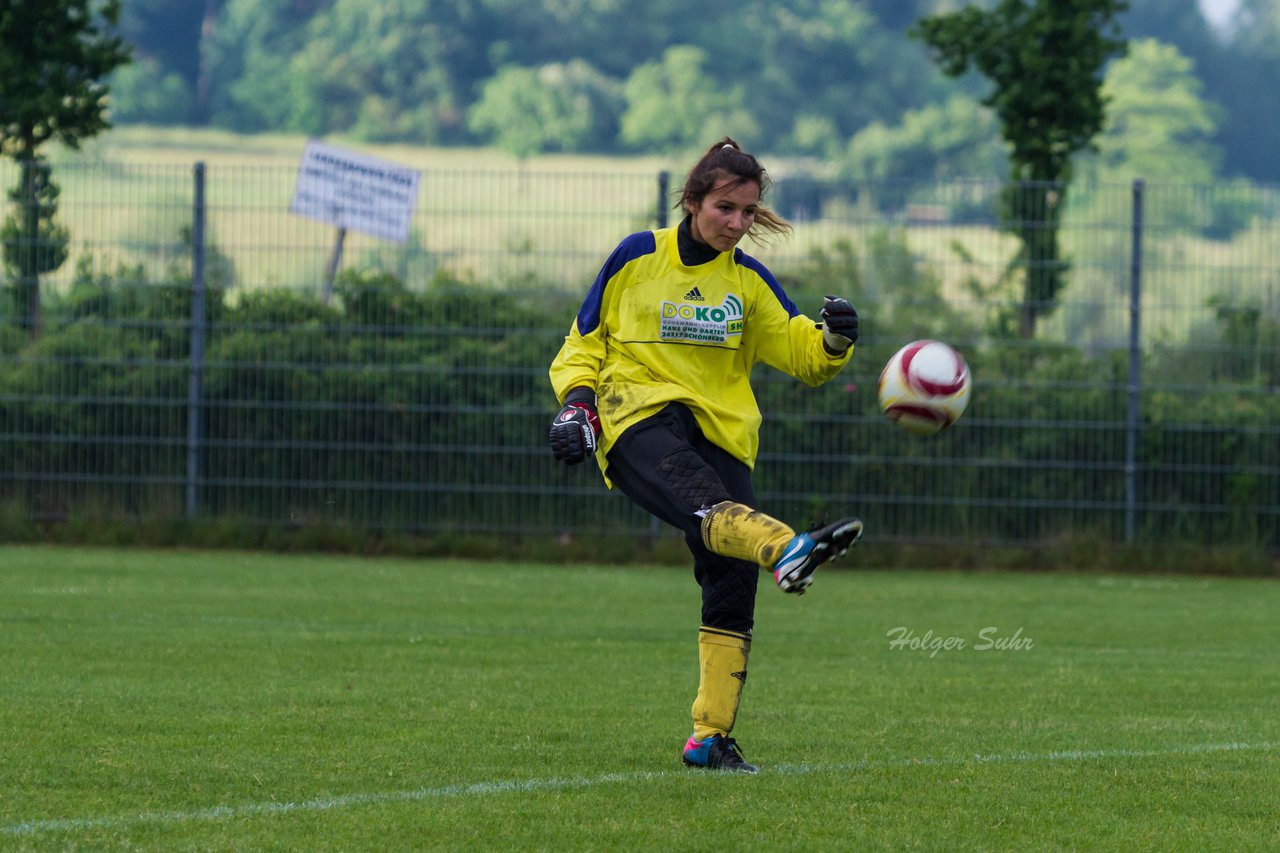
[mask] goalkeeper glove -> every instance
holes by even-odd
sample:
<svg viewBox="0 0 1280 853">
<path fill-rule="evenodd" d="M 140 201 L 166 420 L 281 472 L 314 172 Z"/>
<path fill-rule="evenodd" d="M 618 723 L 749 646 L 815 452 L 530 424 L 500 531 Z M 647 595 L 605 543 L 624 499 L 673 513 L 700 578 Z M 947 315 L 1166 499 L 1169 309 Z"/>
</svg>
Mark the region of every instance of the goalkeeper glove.
<svg viewBox="0 0 1280 853">
<path fill-rule="evenodd" d="M 842 355 L 857 341 L 859 330 L 859 321 L 857 312 L 847 299 L 828 295 L 825 298 L 821 316 L 823 320 L 823 336 L 824 346 L 828 353 L 834 356 Z"/>
<path fill-rule="evenodd" d="M 549 442 L 556 459 L 568 465 L 577 464 L 594 455 L 601 427 L 594 403 L 594 393 L 583 387 L 570 392 L 563 407 L 554 419 L 549 432 Z"/>
</svg>

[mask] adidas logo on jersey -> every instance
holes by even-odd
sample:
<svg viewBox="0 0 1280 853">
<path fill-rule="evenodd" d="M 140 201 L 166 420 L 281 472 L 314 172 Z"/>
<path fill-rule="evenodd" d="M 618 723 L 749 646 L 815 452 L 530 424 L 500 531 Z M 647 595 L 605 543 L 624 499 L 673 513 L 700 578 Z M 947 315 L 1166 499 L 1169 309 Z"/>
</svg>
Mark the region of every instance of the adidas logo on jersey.
<svg viewBox="0 0 1280 853">
<path fill-rule="evenodd" d="M 705 300 L 697 286 L 694 286 L 689 292 L 684 295 L 683 299 L 687 301 L 705 301 Z"/>
</svg>

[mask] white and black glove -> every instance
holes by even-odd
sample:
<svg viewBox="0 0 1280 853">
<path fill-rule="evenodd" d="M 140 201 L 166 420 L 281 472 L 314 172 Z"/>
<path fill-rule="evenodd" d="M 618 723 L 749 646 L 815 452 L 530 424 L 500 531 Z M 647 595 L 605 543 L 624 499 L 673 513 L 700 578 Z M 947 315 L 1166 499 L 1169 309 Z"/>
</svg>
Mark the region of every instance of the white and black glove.
<svg viewBox="0 0 1280 853">
<path fill-rule="evenodd" d="M 824 305 L 821 312 L 824 346 L 828 353 L 834 356 L 842 355 L 857 341 L 859 330 L 859 319 L 856 311 L 849 301 L 843 298 L 827 295 L 824 300 Z"/>
<path fill-rule="evenodd" d="M 549 431 L 549 442 L 556 459 L 568 465 L 575 465 L 594 455 L 601 428 L 595 405 L 595 393 L 586 388 L 576 388 L 568 394 L 564 405 L 553 421 Z"/>
</svg>

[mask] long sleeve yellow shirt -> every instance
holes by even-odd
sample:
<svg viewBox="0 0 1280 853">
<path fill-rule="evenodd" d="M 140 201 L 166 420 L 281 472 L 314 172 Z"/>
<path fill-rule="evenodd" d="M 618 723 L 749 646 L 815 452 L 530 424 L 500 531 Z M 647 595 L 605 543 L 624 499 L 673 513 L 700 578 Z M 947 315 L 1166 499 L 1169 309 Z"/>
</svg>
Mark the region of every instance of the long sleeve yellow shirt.
<svg viewBox="0 0 1280 853">
<path fill-rule="evenodd" d="M 849 360 L 852 349 L 836 357 L 824 350 L 822 329 L 800 312 L 765 266 L 737 248 L 696 266 L 683 265 L 678 248 L 676 227 L 634 234 L 624 239 L 609 257 L 592 286 L 550 370 L 551 385 L 561 403 L 574 387 L 594 389 L 602 432 L 596 457 L 608 484 L 607 453 L 626 429 L 676 401 L 690 408 L 707 439 L 754 468 L 761 415 L 749 381 L 753 365 L 761 361 L 814 387 L 833 377 Z"/>
</svg>

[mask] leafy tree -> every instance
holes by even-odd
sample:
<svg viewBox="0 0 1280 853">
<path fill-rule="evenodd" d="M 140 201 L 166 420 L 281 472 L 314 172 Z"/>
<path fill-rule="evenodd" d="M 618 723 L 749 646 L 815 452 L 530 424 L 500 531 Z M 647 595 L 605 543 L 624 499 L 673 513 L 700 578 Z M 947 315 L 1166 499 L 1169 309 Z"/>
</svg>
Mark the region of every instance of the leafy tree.
<svg viewBox="0 0 1280 853">
<path fill-rule="evenodd" d="M 686 81 L 686 86 L 709 86 L 718 93 L 742 92 L 741 99 L 729 102 L 722 111 L 740 110 L 750 115 L 757 132 L 750 135 L 751 144 L 760 150 L 826 156 L 843 146 L 850 136 L 874 120 L 889 121 L 905 110 L 921 105 L 940 91 L 944 80 L 925 60 L 920 45 L 886 29 L 866 0 L 744 0 L 731 4 L 704 4 L 697 15 L 689 15 L 686 4 L 680 6 L 668 26 L 681 32 L 681 43 L 704 51 L 701 80 Z M 907 0 L 884 0 L 877 9 L 897 21 L 905 7 L 918 5 Z M 636 54 L 629 72 L 635 73 L 655 52 Z M 595 65 L 609 69 L 601 60 Z M 612 49 L 617 41 L 605 42 Z"/>
<path fill-rule="evenodd" d="M 702 4 L 693 15 L 681 0 L 648 0 L 643 16 L 617 0 L 289 0 L 131 0 L 121 8 L 120 31 L 133 46 L 141 67 L 123 71 L 112 81 L 114 121 L 193 121 L 246 131 L 351 132 L 368 138 L 461 143 L 471 138 L 466 119 L 497 70 L 510 65 L 533 68 L 583 61 L 610 79 L 624 80 L 668 47 L 671 33 L 715 59 L 704 63 L 719 90 L 743 89 L 743 104 L 758 131 L 750 140 L 760 150 L 840 160 L 849 139 L 873 124 L 896 127 L 906 113 L 944 102 L 958 92 L 979 98 L 984 92 L 978 75 L 951 82 L 927 61 L 920 41 L 903 37 L 909 24 L 924 15 L 970 6 L 993 11 L 998 0 L 969 3 L 946 0 L 745 0 L 730 4 Z M 1192 62 L 1204 84 L 1204 99 L 1224 107 L 1214 141 L 1223 149 L 1223 171 L 1260 180 L 1280 180 L 1280 87 L 1257 85 L 1257 81 L 1280 79 L 1279 0 L 1243 0 L 1231 26 L 1213 30 L 1194 0 L 1131 0 L 1115 20 L 1128 40 L 1151 38 L 1173 45 Z M 396 28 L 419 49 L 403 49 L 386 34 Z"/>
<path fill-rule="evenodd" d="M 295 90 L 306 82 L 294 80 L 291 69 L 293 58 L 305 44 L 308 22 L 319 13 L 320 2 L 263 3 L 258 0 L 226 0 L 220 11 L 217 26 L 206 47 L 210 74 L 209 112 L 211 123 L 243 132 L 295 129 L 290 120 Z"/>
<path fill-rule="evenodd" d="M 121 10 L 119 28 L 121 35 L 133 46 L 135 63 L 121 70 L 112 80 L 113 103 L 112 118 L 119 123 L 138 122 L 169 123 L 208 122 L 213 105 L 215 69 L 225 77 L 225 72 L 214 67 L 214 48 L 223 19 L 222 12 L 225 0 L 130 0 Z M 259 17 L 270 19 L 275 15 L 274 4 L 260 4 Z M 226 51 L 217 55 L 220 60 L 227 60 Z M 306 5 L 296 0 L 288 6 Z"/>
<path fill-rule="evenodd" d="M 1026 272 L 1019 328 L 1023 338 L 1033 338 L 1038 317 L 1052 311 L 1065 278 L 1066 264 L 1060 256 L 1058 241 L 1059 222 L 1075 153 L 1090 148 L 1105 121 L 1105 102 L 1101 90 L 1103 70 L 1108 60 L 1125 52 L 1114 18 L 1128 6 L 1125 0 L 999 0 L 989 11 L 971 5 L 956 12 L 925 17 L 909 31 L 927 45 L 947 76 L 958 77 L 974 68 L 993 84 L 991 93 L 983 100 L 999 117 L 1002 135 L 1010 147 L 1010 184 L 1005 195 L 1005 219 L 1023 244 L 1019 262 Z"/>
<path fill-rule="evenodd" d="M 741 138 L 752 138 L 758 131 L 758 125 L 747 107 L 745 89 L 740 86 L 725 89 L 717 86 L 706 68 L 708 53 L 702 48 L 690 45 L 678 45 L 667 49 L 659 60 L 641 65 L 632 73 L 625 86 L 626 110 L 622 119 L 621 138 L 631 145 L 675 149 L 703 146 L 708 139 L 728 134 Z"/>
<path fill-rule="evenodd" d="M 478 0 L 424 0 L 372 3 L 363 0 L 335 0 L 331 9 L 310 19 L 300 51 L 293 56 L 287 68 L 291 96 L 283 106 L 288 128 L 312 134 L 344 132 L 369 140 L 384 141 L 400 140 L 435 144 L 463 141 L 466 95 L 472 83 L 489 75 L 489 64 L 475 47 L 494 24 L 488 12 Z"/>
<path fill-rule="evenodd" d="M 1240 304 L 1238 297 L 1215 294 L 1206 300 L 1207 307 L 1212 310 L 1217 324 L 1221 347 L 1206 347 L 1208 353 L 1207 364 L 1199 368 L 1207 371 L 1212 379 L 1242 382 L 1254 382 L 1266 387 L 1275 387 L 1280 381 L 1280 321 L 1256 304 Z"/>
<path fill-rule="evenodd" d="M 585 61 L 574 60 L 568 63 L 545 65 L 539 68 L 505 67 L 483 85 L 480 100 L 472 106 L 468 116 L 468 127 L 473 132 L 520 158 L 544 151 L 571 151 L 606 148 L 615 136 L 621 101 L 621 85 L 603 76 Z"/>
<path fill-rule="evenodd" d="M 1128 55 L 1109 66 L 1102 92 L 1108 100 L 1108 126 L 1097 140 L 1098 152 L 1078 163 L 1082 175 L 1090 174 L 1100 182 L 1119 182 L 1142 178 L 1149 184 L 1144 203 L 1148 220 L 1166 226 L 1197 228 L 1206 236 L 1223 239 L 1248 226 L 1254 215 L 1259 212 L 1258 195 L 1237 181 L 1226 183 L 1218 178 L 1222 152 L 1215 143 L 1222 109 L 1204 99 L 1202 83 L 1195 73 L 1190 59 L 1172 46 L 1149 38 L 1131 42 Z M 1073 196 L 1086 210 L 1090 202 L 1103 203 L 1101 195 L 1091 200 L 1089 190 Z M 1216 185 L 1212 193 L 1196 192 L 1191 186 Z"/>
<path fill-rule="evenodd" d="M 1123 29 L 1130 41 L 1151 38 L 1176 47 L 1193 65 L 1204 86 L 1204 100 L 1222 106 L 1214 141 L 1223 151 L 1222 169 L 1228 174 L 1246 175 L 1257 181 L 1280 181 L 1280 159 L 1273 153 L 1280 148 L 1280 86 L 1257 85 L 1258 81 L 1280 80 L 1280 10 L 1278 0 L 1242 0 L 1224 27 L 1214 30 L 1196 2 L 1171 3 L 1166 0 L 1131 0 L 1129 10 L 1120 17 Z"/>
<path fill-rule="evenodd" d="M 932 104 L 905 113 L 900 124 L 890 127 L 876 121 L 853 137 L 842 170 L 855 180 L 877 180 L 908 179 L 919 182 L 934 182 L 951 178 L 996 175 L 1004 170 L 1007 154 L 1000 142 L 998 127 L 993 113 L 962 94 L 955 94 L 942 104 Z"/>
<path fill-rule="evenodd" d="M 690 27 L 700 27 L 711 11 L 701 8 L 698 15 L 690 16 L 686 0 L 647 0 L 642 14 L 637 14 L 635 5 L 614 0 L 485 0 L 484 5 L 492 17 L 492 27 L 485 35 L 479 53 L 487 53 L 489 61 L 498 68 L 508 65 L 535 67 L 548 63 L 581 59 L 610 77 L 622 79 L 637 65 L 659 54 L 670 43 L 672 32 L 689 32 Z"/>
<path fill-rule="evenodd" d="M 1172 46 L 1148 38 L 1130 43 L 1128 55 L 1110 65 L 1101 91 L 1108 104 L 1107 130 L 1098 138 L 1098 161 L 1107 176 L 1205 185 L 1215 178 L 1218 154 L 1211 141 L 1217 129 L 1216 109 L 1202 98 L 1202 84 L 1195 74 L 1190 60 Z"/>
<path fill-rule="evenodd" d="M 25 318 L 25 324 L 33 331 L 38 328 L 39 304 L 38 276 L 58 270 L 68 257 L 69 230 L 55 220 L 60 190 L 52 178 L 50 166 L 44 160 L 24 161 L 23 183 L 7 194 L 17 206 L 22 216 L 8 216 L 0 230 L 0 243 L 4 268 L 16 276 L 21 285 L 15 290 L 16 315 Z M 29 303 L 33 298 L 37 300 L 34 309 Z"/>
<path fill-rule="evenodd" d="M 120 9 L 119 30 L 122 37 L 133 46 L 135 58 L 151 60 L 157 72 L 157 79 L 163 79 L 172 73 L 185 82 L 189 90 L 194 90 L 199 74 L 199 45 L 205 0 L 131 0 Z"/>
<path fill-rule="evenodd" d="M 782 145 L 786 150 L 813 156 L 825 161 L 835 160 L 839 158 L 847 140 L 841 133 L 835 120 L 831 116 L 808 112 L 801 112 L 796 115 L 790 136 Z"/>
<path fill-rule="evenodd" d="M 163 124 L 184 124 L 193 117 L 194 93 L 187 81 L 178 73 L 164 71 L 157 59 L 144 58 L 119 68 L 110 80 L 112 121 L 119 124 L 140 123 Z"/>
<path fill-rule="evenodd" d="M 758 146 L 820 156 L 830 153 L 823 138 L 816 135 L 813 117 L 826 117 L 835 127 L 835 139 L 841 143 L 874 121 L 892 122 L 904 111 L 924 105 L 930 95 L 938 95 L 939 74 L 924 60 L 920 46 L 886 30 L 876 15 L 899 21 L 906 8 L 920 4 L 904 0 L 872 4 L 864 0 L 791 0 L 785 4 L 767 0 L 751 0 L 716 20 L 716 31 L 704 34 L 696 44 L 708 48 L 715 59 L 715 75 L 721 79 L 740 81 L 747 91 L 746 103 L 760 127 Z M 753 47 L 736 53 L 719 48 L 722 38 Z"/>
<path fill-rule="evenodd" d="M 65 243 L 66 233 L 53 228 L 57 192 L 39 150 L 48 141 L 58 141 L 71 149 L 110 126 L 106 116 L 108 87 L 105 78 L 128 60 L 131 52 L 114 30 L 120 11 L 120 0 L 0 0 L 0 143 L 0 155 L 12 157 L 21 164 L 17 190 L 18 214 L 6 223 L 6 254 L 16 273 L 24 324 L 33 336 L 38 335 L 40 318 L 39 277 L 59 255 L 58 242 Z"/>
<path fill-rule="evenodd" d="M 838 158 L 840 178 L 857 185 L 879 210 L 899 212 L 911 201 L 937 202 L 939 182 L 965 178 L 982 178 L 980 183 L 969 182 L 963 190 L 949 194 L 945 200 L 951 219 L 980 215 L 989 222 L 992 190 L 988 183 L 1007 171 L 1007 154 L 993 113 L 962 94 L 956 94 L 941 104 L 932 104 L 905 113 L 900 124 L 891 127 L 876 121 L 855 135 Z"/>
</svg>

